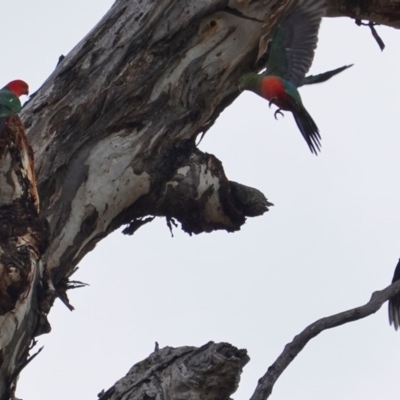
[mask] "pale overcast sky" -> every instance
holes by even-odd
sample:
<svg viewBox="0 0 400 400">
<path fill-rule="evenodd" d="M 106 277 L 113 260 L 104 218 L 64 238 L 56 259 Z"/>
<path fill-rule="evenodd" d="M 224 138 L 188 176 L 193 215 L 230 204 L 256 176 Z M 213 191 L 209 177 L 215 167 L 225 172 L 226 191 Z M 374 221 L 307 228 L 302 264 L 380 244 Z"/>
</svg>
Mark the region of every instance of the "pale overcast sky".
<svg viewBox="0 0 400 400">
<path fill-rule="evenodd" d="M 239 233 L 220 232 L 190 237 L 175 228 L 173 239 L 163 219 L 142 227 L 132 238 L 116 233 L 104 240 L 82 262 L 74 278 L 89 283 L 90 287 L 70 292 L 70 300 L 77 310 L 71 313 L 58 300 L 49 317 L 53 332 L 39 338 L 39 345 L 45 345 L 43 352 L 22 372 L 17 395 L 25 400 L 47 400 L 96 399 L 98 393 L 126 374 L 129 368 L 152 352 L 155 340 L 162 346 L 202 345 L 210 340 L 229 342 L 238 347 L 248 349 L 251 360 L 244 370 L 239 390 L 232 396 L 235 400 L 247 400 L 253 392 L 259 378 L 291 339 L 308 324 L 321 317 L 363 304 L 373 291 L 389 284 L 400 253 L 400 138 L 398 118 L 400 107 L 400 31 L 378 27 L 387 47 L 382 54 L 367 28 L 359 28 L 349 19 L 328 19 L 322 25 L 318 49 L 311 74 L 352 63 L 356 66 L 325 83 L 300 89 L 304 103 L 320 128 L 322 139 L 322 154 L 317 157 L 311 155 L 290 114 L 276 122 L 266 101 L 251 93 L 244 93 L 221 116 L 199 147 L 214 154 L 223 162 L 228 178 L 260 189 L 276 205 L 264 216 L 249 220 Z M 370 318 L 325 332 L 311 342 L 277 382 L 271 399 L 348 400 L 398 399 L 400 391 L 400 334 L 388 326 L 386 304 L 382 310 Z M 59 55 L 68 53 L 100 19 L 111 5 L 112 0 L 40 0 L 14 1 L 0 5 L 2 15 L 3 59 L 0 78 L 4 84 L 13 79 L 25 79 L 35 91 L 55 68 Z"/>
</svg>

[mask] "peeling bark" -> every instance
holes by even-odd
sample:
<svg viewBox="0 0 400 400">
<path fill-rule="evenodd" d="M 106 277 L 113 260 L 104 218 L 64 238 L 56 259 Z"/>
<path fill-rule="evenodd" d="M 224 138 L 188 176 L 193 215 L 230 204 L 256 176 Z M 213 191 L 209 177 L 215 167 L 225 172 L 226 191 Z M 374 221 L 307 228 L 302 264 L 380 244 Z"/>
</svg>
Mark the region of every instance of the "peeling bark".
<svg viewBox="0 0 400 400">
<path fill-rule="evenodd" d="M 223 110 L 238 96 L 237 80 L 243 73 L 261 69 L 270 33 L 293 0 L 230 0 L 142 1 L 118 0 L 94 29 L 59 64 L 54 72 L 24 108 L 22 116 L 35 156 L 36 170 L 43 217 L 38 214 L 39 206 L 33 171 L 33 158 L 18 118 L 13 118 L 0 139 L 0 326 L 0 400 L 13 396 L 14 381 L 29 354 L 29 344 L 36 335 L 50 331 L 46 316 L 58 296 L 70 307 L 66 291 L 75 284 L 69 280 L 79 262 L 100 240 L 119 227 L 127 225 L 125 232 L 130 234 L 156 216 L 164 216 L 169 221 L 177 219 L 188 234 L 217 230 L 238 231 L 247 218 L 261 215 L 272 205 L 259 190 L 228 180 L 224 172 L 222 162 L 212 155 L 201 152 L 195 144 L 196 138 L 210 128 Z M 176 363 L 187 368 L 194 382 L 204 382 L 210 389 L 207 395 L 199 390 L 194 398 L 227 398 L 235 390 L 241 369 L 247 360 L 244 354 L 226 345 L 211 344 L 198 351 L 173 349 L 156 352 L 150 364 L 157 365 L 157 357 L 171 357 L 169 365 Z M 400 27 L 400 0 L 329 0 L 329 15 L 365 19 L 395 27 Z M 203 367 L 192 371 L 202 352 L 208 353 L 201 365 L 212 364 L 217 358 L 219 367 L 206 376 Z M 220 374 L 226 363 L 231 364 L 230 384 L 225 387 Z M 168 387 L 171 393 L 180 389 L 177 371 Z M 156 387 L 142 398 L 152 397 Z M 118 396 L 119 385 L 110 396 Z"/>
<path fill-rule="evenodd" d="M 29 347 L 33 337 L 43 331 L 40 325 L 42 314 L 38 307 L 38 285 L 43 272 L 43 266 L 39 259 L 47 247 L 48 235 L 47 223 L 38 213 L 39 206 L 34 177 L 32 152 L 27 142 L 23 125 L 18 117 L 13 117 L 6 125 L 0 137 L 0 325 L 1 329 L 0 342 L 0 398 L 7 399 L 11 396 L 20 367 L 24 364 L 29 354 Z"/>
<path fill-rule="evenodd" d="M 47 268 L 56 284 L 71 273 L 79 261 L 103 238 L 122 225 L 128 225 L 149 215 L 177 218 L 188 233 L 210 232 L 216 229 L 239 230 L 247 217 L 262 215 L 270 205 L 261 193 L 250 190 L 247 198 L 259 193 L 255 203 L 244 207 L 234 194 L 220 162 L 214 157 L 200 152 L 195 145 L 196 138 L 211 127 L 219 115 L 238 95 L 237 78 L 246 71 L 260 68 L 270 32 L 292 1 L 277 0 L 244 2 L 237 0 L 213 0 L 201 4 L 193 0 L 182 3 L 172 1 L 156 2 L 119 0 L 86 38 L 64 59 L 24 109 L 23 118 L 35 153 L 40 193 L 45 214 L 51 226 L 51 245 L 44 258 Z M 343 1 L 329 0 L 329 15 L 348 15 L 391 24 L 400 19 L 400 1 Z"/>
<path fill-rule="evenodd" d="M 35 153 L 40 194 L 44 211 L 51 227 L 51 243 L 44 260 L 55 284 L 72 271 L 80 260 L 104 236 L 123 225 L 149 215 L 177 218 L 188 233 L 210 232 L 217 229 L 236 231 L 243 225 L 247 216 L 258 216 L 268 210 L 269 204 L 261 193 L 249 188 L 249 195 L 235 196 L 220 162 L 213 156 L 200 152 L 195 145 L 196 137 L 212 125 L 220 113 L 238 94 L 237 80 L 242 71 L 256 62 L 260 38 L 269 32 L 289 2 L 273 1 L 241 5 L 240 12 L 266 20 L 265 24 L 231 14 L 226 1 L 215 0 L 200 4 L 195 0 L 184 2 L 166 1 L 161 3 L 121 1 L 117 2 L 95 29 L 61 62 L 51 76 L 24 109 L 23 116 Z M 250 198 L 256 194 L 255 209 L 250 202 L 243 206 L 240 197 Z M 241 186 L 241 192 L 247 192 L 246 186 Z"/>
</svg>

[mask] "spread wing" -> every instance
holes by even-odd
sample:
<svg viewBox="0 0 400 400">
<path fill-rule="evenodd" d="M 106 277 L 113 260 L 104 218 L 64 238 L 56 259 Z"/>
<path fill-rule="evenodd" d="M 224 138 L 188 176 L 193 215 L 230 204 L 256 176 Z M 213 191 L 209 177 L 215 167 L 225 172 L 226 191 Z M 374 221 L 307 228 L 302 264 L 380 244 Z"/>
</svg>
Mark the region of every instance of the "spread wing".
<svg viewBox="0 0 400 400">
<path fill-rule="evenodd" d="M 268 60 L 267 65 L 267 75 L 275 75 L 289 81 L 298 86 L 305 76 L 309 69 L 312 63 L 318 39 L 318 33 L 321 19 L 325 12 L 325 0 L 294 0 L 294 3 L 282 21 L 276 29 L 270 43 Z"/>
</svg>

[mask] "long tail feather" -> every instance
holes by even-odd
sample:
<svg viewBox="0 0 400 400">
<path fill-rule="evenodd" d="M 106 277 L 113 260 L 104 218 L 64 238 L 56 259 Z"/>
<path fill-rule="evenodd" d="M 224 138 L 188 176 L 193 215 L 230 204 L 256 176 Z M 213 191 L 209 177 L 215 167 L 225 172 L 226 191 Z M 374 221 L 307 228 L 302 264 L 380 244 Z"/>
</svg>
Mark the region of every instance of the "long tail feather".
<svg viewBox="0 0 400 400">
<path fill-rule="evenodd" d="M 305 108 L 301 107 L 299 110 L 293 111 L 293 115 L 297 125 L 303 137 L 307 143 L 309 147 L 311 152 L 317 156 L 321 149 L 321 142 L 320 144 L 321 137 L 317 126 L 312 118 Z"/>
<path fill-rule="evenodd" d="M 2 117 L 1 119 L 0 117 L 0 134 L 2 133 L 6 123 L 7 118 L 6 117 Z"/>
<path fill-rule="evenodd" d="M 398 294 L 389 300 L 388 310 L 389 316 L 389 321 L 390 325 L 394 325 L 395 330 L 398 330 L 400 326 L 400 295 Z M 399 280 L 400 280 L 400 259 L 396 267 L 392 282 L 393 283 Z"/>
<path fill-rule="evenodd" d="M 349 65 L 348 65 L 329 71 L 316 75 L 311 75 L 304 78 L 299 85 L 300 86 L 311 84 L 320 83 L 324 82 L 343 71 L 353 66 L 353 64 Z"/>
</svg>

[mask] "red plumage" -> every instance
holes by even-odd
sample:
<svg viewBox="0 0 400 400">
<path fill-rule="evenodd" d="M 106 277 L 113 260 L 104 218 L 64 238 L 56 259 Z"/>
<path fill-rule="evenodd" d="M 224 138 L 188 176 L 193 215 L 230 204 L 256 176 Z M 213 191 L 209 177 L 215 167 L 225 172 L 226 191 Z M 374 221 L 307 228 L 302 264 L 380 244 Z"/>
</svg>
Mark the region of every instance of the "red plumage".
<svg viewBox="0 0 400 400">
<path fill-rule="evenodd" d="M 16 96 L 27 95 L 29 94 L 29 87 L 27 83 L 25 81 L 21 80 L 14 80 L 10 82 L 5 86 L 5 87 L 15 94 Z"/>
<path fill-rule="evenodd" d="M 288 107 L 286 98 L 287 96 L 284 85 L 282 79 L 275 76 L 267 76 L 262 79 L 261 84 L 260 91 L 261 89 L 261 95 L 265 98 L 270 101 L 274 98 L 274 103 L 281 109 L 286 110 L 290 110 L 286 107 Z"/>
</svg>

